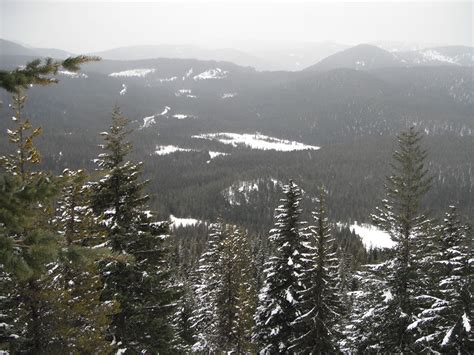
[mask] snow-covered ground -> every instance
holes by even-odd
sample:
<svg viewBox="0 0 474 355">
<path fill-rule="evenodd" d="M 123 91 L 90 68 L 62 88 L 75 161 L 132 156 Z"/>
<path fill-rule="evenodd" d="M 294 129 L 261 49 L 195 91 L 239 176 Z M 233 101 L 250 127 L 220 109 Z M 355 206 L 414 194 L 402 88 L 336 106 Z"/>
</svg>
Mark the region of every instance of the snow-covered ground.
<svg viewBox="0 0 474 355">
<path fill-rule="evenodd" d="M 140 68 L 138 69 L 132 69 L 119 72 L 115 72 L 108 75 L 111 77 L 144 77 L 147 75 L 155 72 L 155 69 L 152 69 Z"/>
<path fill-rule="evenodd" d="M 274 187 L 278 187 L 282 188 L 283 183 L 273 178 L 267 179 L 259 178 L 261 179 L 257 179 L 248 181 L 239 181 L 234 183 L 222 192 L 223 195 L 230 205 L 240 205 L 249 202 L 251 195 L 259 191 L 259 185 L 264 184 L 270 184 Z"/>
<path fill-rule="evenodd" d="M 59 72 L 58 70 L 58 74 L 66 76 L 73 78 L 88 78 L 88 75 L 84 73 L 81 73 L 64 70 L 60 70 Z"/>
<path fill-rule="evenodd" d="M 228 71 L 223 70 L 219 68 L 214 68 L 216 69 L 210 69 L 199 74 L 194 76 L 193 78 L 195 81 L 198 80 L 220 79 L 226 78 L 228 73 Z"/>
<path fill-rule="evenodd" d="M 197 219 L 191 218 L 179 218 L 172 215 L 170 215 L 169 220 L 170 218 L 171 225 L 170 227 L 172 228 L 185 227 L 198 225 L 203 223 L 203 221 Z"/>
<path fill-rule="evenodd" d="M 151 116 L 143 118 L 143 123 L 140 128 L 147 128 L 151 126 L 156 124 L 155 115 L 154 115 L 152 116 Z"/>
<path fill-rule="evenodd" d="M 302 143 L 266 136 L 258 133 L 252 134 L 224 133 L 211 133 L 207 134 L 194 135 L 193 138 L 198 138 L 202 139 L 215 140 L 225 144 L 229 144 L 233 146 L 245 146 L 252 149 L 285 151 L 286 152 L 290 151 L 309 150 L 317 150 L 321 147 L 308 145 Z"/>
<path fill-rule="evenodd" d="M 157 145 L 155 148 L 154 154 L 162 156 L 165 155 L 171 154 L 177 152 L 192 152 L 197 150 L 183 148 L 177 147 L 179 146 L 167 145 L 168 146 Z"/>
<path fill-rule="evenodd" d="M 422 50 L 421 53 L 423 57 L 423 60 L 428 62 L 433 61 L 443 62 L 453 64 L 458 64 L 458 62 L 454 58 L 447 56 L 444 55 L 437 51 L 433 49 L 430 49 L 426 50 Z"/>
<path fill-rule="evenodd" d="M 196 117 L 192 115 L 180 114 L 175 114 L 171 117 L 178 119 L 178 120 L 189 119 L 193 119 Z"/>
<path fill-rule="evenodd" d="M 210 158 L 213 159 L 219 156 L 225 156 L 230 154 L 227 153 L 213 151 L 209 151 Z"/>
<path fill-rule="evenodd" d="M 190 98 L 196 98 L 197 96 L 193 94 L 191 89 L 181 89 L 174 93 L 176 97 L 180 97 L 184 96 Z"/>
<path fill-rule="evenodd" d="M 365 247 L 368 249 L 371 247 L 382 248 L 391 248 L 395 246 L 395 243 L 391 239 L 388 233 L 381 230 L 374 226 L 367 224 L 359 224 L 355 223 L 349 226 L 350 230 L 353 231 L 360 236 Z"/>
<path fill-rule="evenodd" d="M 191 68 L 191 70 L 190 68 L 182 78 L 183 81 L 190 77 L 193 73 L 193 68 Z"/>
<path fill-rule="evenodd" d="M 171 82 L 177 80 L 177 77 L 175 76 L 168 78 L 160 78 L 156 80 L 161 83 L 166 82 Z"/>
<path fill-rule="evenodd" d="M 122 96 L 125 95 L 127 91 L 127 86 L 124 84 L 122 84 L 122 88 L 120 92 L 118 93 Z"/>
</svg>

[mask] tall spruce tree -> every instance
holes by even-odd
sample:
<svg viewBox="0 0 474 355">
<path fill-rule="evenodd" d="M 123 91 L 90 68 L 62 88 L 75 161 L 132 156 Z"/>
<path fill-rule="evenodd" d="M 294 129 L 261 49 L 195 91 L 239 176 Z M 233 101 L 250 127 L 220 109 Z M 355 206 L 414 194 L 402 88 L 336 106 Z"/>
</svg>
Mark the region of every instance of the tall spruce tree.
<svg viewBox="0 0 474 355">
<path fill-rule="evenodd" d="M 370 315 L 366 317 L 368 328 L 364 342 L 358 345 L 363 349 L 375 349 L 379 351 L 398 352 L 415 351 L 414 338 L 412 333 L 407 329 L 409 324 L 414 320 L 417 312 L 417 297 L 420 291 L 418 287 L 418 252 L 422 251 L 427 232 L 427 228 L 430 224 L 426 217 L 421 213 L 421 203 L 423 197 L 430 187 L 431 180 L 425 167 L 426 152 L 420 146 L 421 135 L 413 127 L 399 135 L 398 139 L 399 149 L 393 154 L 392 175 L 388 177 L 385 186 L 386 196 L 373 218 L 374 223 L 389 234 L 391 238 L 396 244 L 393 250 L 393 257 L 384 263 L 373 268 L 376 278 L 387 283 L 387 289 L 379 291 L 376 304 L 372 305 Z"/>
<path fill-rule="evenodd" d="M 256 325 L 254 335 L 254 339 L 260 346 L 262 353 L 283 353 L 288 352 L 294 340 L 295 335 L 294 322 L 301 315 L 300 292 L 302 287 L 301 278 L 305 262 L 303 254 L 306 249 L 305 243 L 307 239 L 301 229 L 304 224 L 300 219 L 302 211 L 300 207 L 301 197 L 301 189 L 291 180 L 288 185 L 284 186 L 284 191 L 286 198 L 281 200 L 282 204 L 275 210 L 275 227 L 271 230 L 269 239 L 273 248 L 273 252 L 266 264 L 264 285 L 259 295 L 259 303 L 255 318 Z"/>
<path fill-rule="evenodd" d="M 114 349 L 113 345 L 106 338 L 110 321 L 110 316 L 118 312 L 118 303 L 101 300 L 103 288 L 98 267 L 99 262 L 112 259 L 100 246 L 105 243 L 105 235 L 90 206 L 91 192 L 90 186 L 86 183 L 88 176 L 83 170 L 75 171 L 65 170 L 61 176 L 62 186 L 57 204 L 57 212 L 53 222 L 61 237 L 60 242 L 61 250 L 59 259 L 50 265 L 47 279 L 48 287 L 60 296 L 62 308 L 60 313 L 55 316 L 51 323 L 57 323 L 60 331 L 53 341 L 55 352 L 62 353 L 91 353 L 95 352 L 108 353 Z"/>
<path fill-rule="evenodd" d="M 194 351 L 245 353 L 252 352 L 251 335 L 253 324 L 253 316 L 256 300 L 256 296 L 250 261 L 250 250 L 247 235 L 237 227 L 223 222 L 220 218 L 212 227 L 207 249 L 200 259 L 196 277 L 197 283 L 195 287 L 196 299 L 198 306 L 193 314 L 194 326 L 196 330 L 196 342 L 193 347 Z"/>
<path fill-rule="evenodd" d="M 340 324 L 343 320 L 341 297 L 339 289 L 339 261 L 334 250 L 334 240 L 331 235 L 327 214 L 326 203 L 326 192 L 321 187 L 316 209 L 313 213 L 314 226 L 309 227 L 311 245 L 307 245 L 307 251 L 304 255 L 305 261 L 305 268 L 302 273 L 301 280 L 303 287 L 299 292 L 299 296 L 301 304 L 301 314 L 294 322 L 297 332 L 291 350 L 303 354 L 326 353 L 339 353 Z"/>
<path fill-rule="evenodd" d="M 117 260 L 106 265 L 103 270 L 103 277 L 106 287 L 106 298 L 110 300 L 119 300 L 122 310 L 113 316 L 112 324 L 113 333 L 122 350 L 126 348 L 129 353 L 152 352 L 167 353 L 174 352 L 178 341 L 172 319 L 180 291 L 171 278 L 167 240 L 169 228 L 167 222 L 157 222 L 152 212 L 148 211 L 146 203 L 149 198 L 143 192 L 146 182 L 140 181 L 141 164 L 135 164 L 125 159 L 133 147 L 125 139 L 130 132 L 127 128 L 128 121 L 117 107 L 113 109 L 111 131 L 102 133 L 105 143 L 102 147 L 103 152 L 96 161 L 103 176 L 100 181 L 94 184 L 93 205 L 95 213 L 103 218 L 109 246 L 114 253 L 129 256 L 127 260 Z"/>
<path fill-rule="evenodd" d="M 429 295 L 424 296 L 432 301 L 431 305 L 421 311 L 416 321 L 410 325 L 410 328 L 418 328 L 420 335 L 416 342 L 420 344 L 420 350 L 444 353 L 453 353 L 468 354 L 474 352 L 474 337 L 472 329 L 472 269 L 473 265 L 472 252 L 472 238 L 470 226 L 461 224 L 455 207 L 451 205 L 445 215 L 444 222 L 438 240 L 437 248 L 431 261 L 433 277 L 436 281 L 434 287 L 428 291 Z"/>
<path fill-rule="evenodd" d="M 200 258 L 195 272 L 192 276 L 195 297 L 197 306 L 192 315 L 191 320 L 195 338 L 195 342 L 192 348 L 193 352 L 213 352 L 218 350 L 217 331 L 217 311 L 216 307 L 217 301 L 217 292 L 220 280 L 220 276 L 219 263 L 225 237 L 225 223 L 220 219 L 210 227 L 210 233 L 206 249 Z"/>
<path fill-rule="evenodd" d="M 56 259 L 59 247 L 57 235 L 48 222 L 53 212 L 53 199 L 57 191 L 57 185 L 54 177 L 49 174 L 33 170 L 40 163 L 40 156 L 34 145 L 34 140 L 42 131 L 38 128 L 34 129 L 22 113 L 27 97 L 21 91 L 13 96 L 14 118 L 15 128 L 8 131 L 9 140 L 16 147 L 13 154 L 1 157 L 1 166 L 4 171 L 0 178 L 0 261 L 4 281 L 6 280 L 10 288 L 1 288 L 2 296 L 10 301 L 3 304 L 8 308 L 2 310 L 2 316 L 9 320 L 3 335 L 3 340 L 12 352 L 31 352 L 40 354 L 48 352 L 52 333 L 44 326 L 47 322 L 47 315 L 54 307 L 56 295 L 44 289 L 42 282 L 47 276 L 47 265 Z"/>
</svg>

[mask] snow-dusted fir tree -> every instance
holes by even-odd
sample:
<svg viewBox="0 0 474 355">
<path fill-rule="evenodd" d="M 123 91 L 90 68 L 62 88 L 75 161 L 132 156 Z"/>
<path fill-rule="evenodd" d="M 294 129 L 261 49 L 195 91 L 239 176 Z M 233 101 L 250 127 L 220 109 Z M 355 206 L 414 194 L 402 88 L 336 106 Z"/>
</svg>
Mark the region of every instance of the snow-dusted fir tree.
<svg viewBox="0 0 474 355">
<path fill-rule="evenodd" d="M 210 227 L 210 233 L 205 252 L 200 257 L 197 268 L 192 278 L 196 303 L 196 307 L 191 317 L 192 327 L 194 332 L 195 340 L 192 350 L 196 352 L 212 352 L 217 350 L 217 310 L 216 306 L 217 302 L 217 294 L 220 281 L 220 271 L 219 262 L 226 233 L 225 228 L 225 223 L 220 219 Z"/>
<path fill-rule="evenodd" d="M 47 274 L 47 264 L 55 261 L 58 250 L 58 236 L 48 222 L 57 186 L 55 179 L 51 174 L 35 171 L 40 161 L 40 155 L 34 144 L 34 139 L 41 134 L 41 128 L 34 128 L 23 113 L 26 100 L 26 96 L 20 90 L 13 96 L 14 128 L 8 131 L 9 141 L 14 147 L 14 152 L 8 156 L 0 157 L 0 274 L 0 294 L 1 302 L 0 349 L 7 349 L 12 352 L 41 353 L 47 352 L 52 332 L 44 327 L 48 315 L 52 313 L 51 304 L 57 300 L 57 295 L 44 289 L 43 281 Z"/>
<path fill-rule="evenodd" d="M 254 316 L 257 304 L 257 290 L 256 286 L 257 282 L 254 271 L 254 264 L 251 258 L 251 251 L 247 233 L 236 227 L 233 232 L 234 256 L 234 270 L 237 281 L 235 317 L 232 328 L 232 332 L 234 335 L 234 341 L 232 345 L 232 351 L 238 354 L 249 353 L 254 352 L 255 348 L 252 342 L 252 334 L 254 326 Z"/>
<path fill-rule="evenodd" d="M 275 227 L 271 230 L 270 243 L 274 250 L 266 264 L 264 285 L 259 295 L 259 302 L 255 318 L 256 324 L 254 334 L 254 338 L 263 353 L 284 353 L 289 351 L 295 336 L 294 321 L 301 315 L 300 292 L 302 287 L 301 276 L 304 266 L 303 253 L 306 249 L 305 243 L 306 237 L 301 230 L 304 224 L 300 219 L 302 211 L 300 207 L 301 195 L 301 189 L 291 180 L 284 188 L 285 198 L 281 200 L 282 204 L 275 210 Z"/>
<path fill-rule="evenodd" d="M 421 135 L 412 128 L 400 133 L 398 139 L 398 150 L 393 154 L 392 175 L 388 177 L 385 186 L 386 196 L 373 218 L 374 223 L 389 234 L 391 238 L 396 244 L 393 250 L 393 258 L 389 260 L 383 265 L 378 265 L 374 270 L 380 279 L 386 280 L 388 288 L 379 298 L 378 304 L 374 305 L 372 314 L 373 320 L 370 325 L 366 346 L 376 348 L 381 351 L 395 352 L 414 351 L 414 339 L 411 332 L 407 328 L 412 322 L 417 311 L 416 298 L 419 289 L 417 283 L 419 282 L 417 254 L 423 246 L 423 240 L 426 236 L 429 222 L 421 212 L 421 204 L 424 194 L 428 191 L 431 182 L 425 164 L 426 153 L 420 146 Z"/>
<path fill-rule="evenodd" d="M 474 335 L 472 328 L 473 299 L 472 294 L 472 271 L 474 261 L 472 257 L 472 236 L 470 226 L 461 224 L 455 206 L 450 206 L 449 211 L 446 213 L 438 242 L 438 247 L 432 262 L 434 277 L 436 281 L 435 286 L 427 297 L 432 301 L 431 307 L 425 309 L 419 314 L 419 318 L 409 328 L 417 328 L 420 332 L 420 336 L 416 341 L 424 351 L 431 351 L 451 353 L 468 354 L 474 352 Z"/>
<path fill-rule="evenodd" d="M 100 222 L 95 216 L 90 205 L 91 190 L 86 184 L 88 176 L 83 170 L 75 171 L 65 170 L 61 176 L 62 186 L 57 204 L 57 212 L 53 222 L 60 236 L 61 251 L 59 259 L 49 266 L 48 277 L 45 281 L 49 289 L 54 290 L 62 301 L 58 305 L 61 310 L 49 322 L 57 324 L 60 331 L 51 340 L 54 351 L 59 353 L 76 352 L 80 353 L 109 352 L 115 349 L 106 338 L 111 316 L 118 311 L 118 305 L 113 302 L 102 300 L 103 285 L 100 278 L 98 263 L 108 257 L 107 252 L 99 247 L 105 242 L 105 234 L 100 226 Z"/>
<path fill-rule="evenodd" d="M 212 227 L 206 250 L 201 257 L 194 278 L 194 287 L 196 307 L 193 313 L 192 319 L 196 342 L 193 346 L 193 351 L 205 351 L 212 352 L 219 351 L 243 353 L 252 351 L 251 336 L 253 324 L 253 316 L 256 300 L 255 287 L 252 272 L 252 265 L 250 259 L 250 251 L 247 234 L 233 225 L 224 223 L 221 218 Z"/>
<path fill-rule="evenodd" d="M 338 342 L 340 338 L 340 327 L 343 320 L 342 308 L 340 291 L 339 262 L 335 252 L 327 215 L 326 204 L 326 192 L 321 187 L 316 209 L 313 213 L 314 225 L 309 227 L 311 246 L 307 244 L 308 250 L 304 255 L 305 266 L 301 276 L 301 281 L 303 285 L 303 289 L 299 291 L 300 309 L 301 314 L 295 321 L 296 334 L 291 350 L 302 354 L 327 353 L 337 353 L 339 349 Z"/>
<path fill-rule="evenodd" d="M 147 197 L 143 191 L 146 182 L 141 181 L 141 164 L 135 164 L 125 158 L 133 147 L 125 140 L 129 132 L 127 128 L 128 120 L 123 116 L 118 108 L 114 108 L 110 130 L 102 134 L 106 143 L 101 146 L 103 150 L 96 161 L 103 178 L 93 186 L 93 206 L 95 213 L 103 218 L 109 246 L 113 252 L 131 257 L 126 260 L 108 263 L 103 270 L 103 279 L 106 284 L 106 299 L 118 299 L 122 310 L 112 318 L 112 329 L 116 340 L 122 349 L 126 348 L 133 352 L 151 352 L 170 353 L 176 342 L 175 331 L 171 321 L 179 291 L 173 284 L 168 263 L 169 258 L 167 244 L 168 222 L 156 222 L 154 214 L 147 210 Z"/>
<path fill-rule="evenodd" d="M 256 301 L 256 297 L 250 259 L 250 250 L 247 235 L 235 226 L 227 224 L 218 263 L 219 275 L 219 282 L 216 292 L 217 338 L 217 346 L 220 351 L 243 353 L 251 352 L 251 333 L 253 329 L 253 314 Z"/>
</svg>

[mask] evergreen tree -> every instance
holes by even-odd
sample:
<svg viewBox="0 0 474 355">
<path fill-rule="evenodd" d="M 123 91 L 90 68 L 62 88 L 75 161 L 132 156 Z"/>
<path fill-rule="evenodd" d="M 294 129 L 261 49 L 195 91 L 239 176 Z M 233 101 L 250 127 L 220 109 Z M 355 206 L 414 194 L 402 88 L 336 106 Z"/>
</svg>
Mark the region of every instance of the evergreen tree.
<svg viewBox="0 0 474 355">
<path fill-rule="evenodd" d="M 193 351 L 207 351 L 211 352 L 220 351 L 242 353 L 247 353 L 252 350 L 251 335 L 253 324 L 253 316 L 256 297 L 253 278 L 251 273 L 250 250 L 247 235 L 235 226 L 226 224 L 221 219 L 211 227 L 211 234 L 206 252 L 201 257 L 197 271 L 196 300 L 198 307 L 193 314 L 194 327 L 196 331 L 196 342 L 193 347 Z"/>
<path fill-rule="evenodd" d="M 55 351 L 62 353 L 68 352 L 87 353 L 99 352 L 106 353 L 113 351 L 113 347 L 106 338 L 111 316 L 118 312 L 118 305 L 114 302 L 101 302 L 103 288 L 97 264 L 100 260 L 106 260 L 107 256 L 100 247 L 104 242 L 105 236 L 90 206 L 91 190 L 86 184 L 87 174 L 83 171 L 72 171 L 66 170 L 63 174 L 60 198 L 57 202 L 57 213 L 53 223 L 61 236 L 60 241 L 61 251 L 59 260 L 50 266 L 48 282 L 48 287 L 60 295 L 62 307 L 61 311 L 54 319 L 61 331 L 55 339 Z"/>
<path fill-rule="evenodd" d="M 103 218 L 108 243 L 114 253 L 129 257 L 124 260 L 116 260 L 105 265 L 102 272 L 106 288 L 106 299 L 120 301 L 121 311 L 113 316 L 112 323 L 113 334 L 123 350 L 127 349 L 130 353 L 151 352 L 169 353 L 174 351 L 177 342 L 175 328 L 171 323 L 180 289 L 173 283 L 168 263 L 169 255 L 167 242 L 168 222 L 156 222 L 154 214 L 147 210 L 146 205 L 148 198 L 143 192 L 146 182 L 140 182 L 141 164 L 135 164 L 125 159 L 132 147 L 125 139 L 130 132 L 127 128 L 128 119 L 124 118 L 117 107 L 112 113 L 112 124 L 109 132 L 102 133 L 106 142 L 102 146 L 103 152 L 96 161 L 103 176 L 101 180 L 93 185 L 93 206 L 95 213 Z"/>
<path fill-rule="evenodd" d="M 423 250 L 427 233 L 427 227 L 431 224 L 420 211 L 422 199 L 432 183 L 424 164 L 426 153 L 420 146 L 421 135 L 413 127 L 399 135 L 399 150 L 393 154 L 394 163 L 392 164 L 393 174 L 387 178 L 387 182 L 385 186 L 386 196 L 373 218 L 375 224 L 388 233 L 396 245 L 393 250 L 393 257 L 381 265 L 376 266 L 373 270 L 380 280 L 386 280 L 388 289 L 379 292 L 377 304 L 372 307 L 370 326 L 366 340 L 362 347 L 376 348 L 380 351 L 398 352 L 411 351 L 415 350 L 413 335 L 407 328 L 414 319 L 417 312 L 417 297 L 420 291 L 418 287 L 419 278 L 417 254 Z"/>
<path fill-rule="evenodd" d="M 212 352 L 217 350 L 217 312 L 216 308 L 217 300 L 217 291 L 219 286 L 220 278 L 219 262 L 225 236 L 225 224 L 220 218 L 216 223 L 211 225 L 209 238 L 207 244 L 207 248 L 199 260 L 195 275 L 191 278 L 193 279 L 194 291 L 197 307 L 193 313 L 191 320 L 195 336 L 195 342 L 192 349 L 197 352 Z"/>
<path fill-rule="evenodd" d="M 61 61 L 56 61 L 51 58 L 46 58 L 43 62 L 40 58 L 27 63 L 24 67 L 18 68 L 12 71 L 0 70 L 0 87 L 11 93 L 21 94 L 22 90 L 26 89 L 32 85 L 50 85 L 59 81 L 54 77 L 60 68 L 74 72 L 80 71 L 80 65 L 92 61 L 97 61 L 101 59 L 99 57 L 95 57 L 80 55 L 81 56 L 71 57 Z"/>
<path fill-rule="evenodd" d="M 472 328 L 472 305 L 473 301 L 472 294 L 472 238 L 470 227 L 461 224 L 455 207 L 451 206 L 446 214 L 438 243 L 438 247 L 432 262 L 436 284 L 428 297 L 432 302 L 431 306 L 423 310 L 416 321 L 409 328 L 417 328 L 422 332 L 417 341 L 425 351 L 433 351 L 447 353 L 455 353 L 466 354 L 474 352 L 474 338 Z"/>
<path fill-rule="evenodd" d="M 251 353 L 255 350 L 252 341 L 252 334 L 254 326 L 254 316 L 257 304 L 257 295 L 256 280 L 253 272 L 254 266 L 251 259 L 251 252 L 247 234 L 239 229 L 235 229 L 232 236 L 234 241 L 234 267 L 232 271 L 237 283 L 235 316 L 235 320 L 233 324 L 232 331 L 235 339 L 232 350 L 238 354 Z"/>
<path fill-rule="evenodd" d="M 316 225 L 309 227 L 313 246 L 308 246 L 308 251 L 304 254 L 305 260 L 305 266 L 301 278 L 303 288 L 300 292 L 301 314 L 294 322 L 297 330 L 297 335 L 293 342 L 291 349 L 303 354 L 324 353 L 332 353 L 339 352 L 338 342 L 340 338 L 340 331 L 338 327 L 343 320 L 341 297 L 339 289 L 340 285 L 339 271 L 340 267 L 333 245 L 334 240 L 331 235 L 327 214 L 325 199 L 326 193 L 322 187 L 319 195 L 317 209 L 312 213 Z"/>
<path fill-rule="evenodd" d="M 254 337 L 261 347 L 263 353 L 283 353 L 289 351 L 295 336 L 294 321 L 301 315 L 300 292 L 302 287 L 301 276 L 304 266 L 303 253 L 306 249 L 305 242 L 307 238 L 301 231 L 303 224 L 300 220 L 302 210 L 300 209 L 301 189 L 291 180 L 284 188 L 286 198 L 281 200 L 282 204 L 275 210 L 275 228 L 271 230 L 270 241 L 274 250 L 266 265 L 265 274 L 265 283 L 259 295 L 259 303 L 255 317 L 256 325 Z"/>
<path fill-rule="evenodd" d="M 11 351 L 28 351 L 40 354 L 48 351 L 51 335 L 44 326 L 46 317 L 56 300 L 56 295 L 43 288 L 42 283 L 47 275 L 47 265 L 56 259 L 59 247 L 57 235 L 48 222 L 53 212 L 52 203 L 57 190 L 55 179 L 47 173 L 31 171 L 40 161 L 40 156 L 33 143 L 34 138 L 41 133 L 41 129 L 33 129 L 28 120 L 22 116 L 26 98 L 21 92 L 14 96 L 13 102 L 15 129 L 8 132 L 10 142 L 15 145 L 15 153 L 1 158 L 1 165 L 5 172 L 0 177 L 0 259 L 2 278 L 12 288 L 2 289 L 3 296 L 10 301 L 2 304 L 8 308 L 2 310 L 2 316 L 10 320 L 2 337 Z"/>
</svg>

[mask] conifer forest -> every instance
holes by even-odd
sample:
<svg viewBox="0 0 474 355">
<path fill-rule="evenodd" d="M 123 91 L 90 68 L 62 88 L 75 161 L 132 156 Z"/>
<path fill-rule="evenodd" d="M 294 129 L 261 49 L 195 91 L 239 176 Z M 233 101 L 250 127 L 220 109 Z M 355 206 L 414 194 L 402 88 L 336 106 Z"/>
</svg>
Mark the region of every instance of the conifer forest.
<svg viewBox="0 0 474 355">
<path fill-rule="evenodd" d="M 252 56 L 229 49 L 210 51 L 193 47 L 141 46 L 77 55 L 0 39 L 0 355 L 111 354 L 117 355 L 190 354 L 474 354 L 473 243 L 474 207 L 474 123 L 473 46 L 452 46 L 390 51 L 384 44 L 324 47 L 324 53 L 310 64 L 299 51 L 291 57 L 272 52 L 272 68 L 261 50 Z"/>
</svg>

